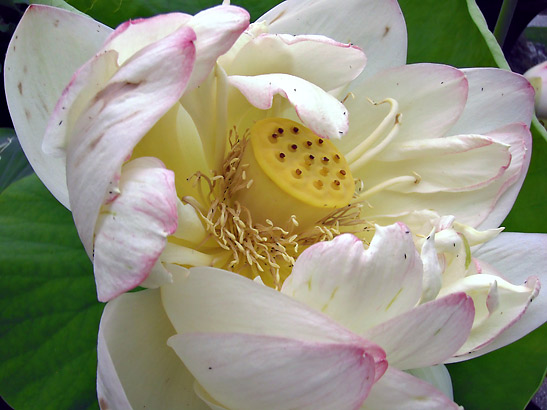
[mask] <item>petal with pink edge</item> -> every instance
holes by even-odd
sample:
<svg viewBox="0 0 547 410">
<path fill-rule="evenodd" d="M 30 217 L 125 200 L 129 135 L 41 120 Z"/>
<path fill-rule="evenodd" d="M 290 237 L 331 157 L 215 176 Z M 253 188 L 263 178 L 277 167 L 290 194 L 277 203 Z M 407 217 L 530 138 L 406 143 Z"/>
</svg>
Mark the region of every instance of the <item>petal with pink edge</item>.
<svg viewBox="0 0 547 410">
<path fill-rule="evenodd" d="M 264 335 L 209 333 L 185 333 L 171 337 L 168 343 L 176 352 L 206 392 L 225 407 L 242 410 L 291 408 L 306 409 L 334 409 L 357 408 L 364 400 L 373 384 L 375 369 L 374 360 L 359 344 L 340 344 L 313 342 Z"/>
<path fill-rule="evenodd" d="M 265 74 L 256 76 L 229 76 L 229 83 L 240 91 L 252 105 L 262 110 L 271 109 L 274 96 L 278 94 L 288 99 L 295 109 L 298 116 L 304 124 L 320 137 L 340 139 L 347 131 L 349 127 L 347 110 L 341 102 L 315 85 L 298 77 L 286 74 Z"/>
<path fill-rule="evenodd" d="M 175 265 L 168 266 L 175 282 L 161 287 L 163 303 L 168 316 L 178 333 L 237 333 L 270 336 L 322 343 L 357 344 L 367 348 L 367 352 L 374 355 L 378 364 L 384 361 L 384 353 L 381 348 L 356 335 L 323 314 L 279 292 L 234 273 L 209 267 L 194 267 L 189 270 Z"/>
<path fill-rule="evenodd" d="M 500 128 L 487 133 L 486 136 L 510 146 L 509 151 L 511 155 L 511 163 L 503 178 L 498 183 L 498 191 L 495 197 L 496 202 L 491 207 L 491 211 L 486 218 L 479 226 L 480 229 L 485 229 L 496 228 L 501 225 L 503 221 L 510 211 L 522 186 L 529 167 L 532 151 L 532 136 L 529 127 L 522 123 L 515 123 Z"/>
<path fill-rule="evenodd" d="M 475 190 L 487 185 L 498 179 L 502 178 L 511 162 L 509 147 L 490 138 L 478 135 L 463 135 L 440 138 L 410 141 L 402 144 L 393 144 L 382 154 L 377 155 L 370 163 L 363 167 L 359 168 L 359 158 L 350 167 L 353 176 L 367 181 L 366 188 L 400 176 L 418 174 L 421 178 L 417 183 L 408 185 L 403 184 L 399 187 L 395 186 L 390 189 L 410 192 L 429 193 L 447 191 L 462 191 Z"/>
<path fill-rule="evenodd" d="M 475 252 L 475 257 L 487 263 L 499 272 L 505 280 L 517 284 L 524 283 L 530 275 L 536 276 L 543 284 L 547 283 L 547 269 L 545 265 L 547 258 L 547 234 L 501 233 L 498 237 L 485 244 Z M 500 348 L 522 337 L 538 327 L 544 324 L 547 319 L 547 291 L 543 290 L 539 294 L 529 306 L 524 315 L 512 326 L 501 334 L 490 344 L 481 350 L 481 354 Z"/>
<path fill-rule="evenodd" d="M 185 407 L 198 410 L 204 410 L 208 408 L 195 394 L 193 388 L 194 378 L 170 347 L 167 346 L 167 339 L 176 333 L 164 312 L 161 303 L 159 290 L 147 290 L 141 292 L 125 294 L 108 303 L 103 313 L 99 330 L 98 371 L 98 399 L 103 409 L 147 408 L 152 409 Z"/>
<path fill-rule="evenodd" d="M 523 123 L 529 126 L 534 112 L 534 89 L 524 77 L 511 71 L 493 68 L 472 68 L 462 70 L 467 78 L 469 86 L 469 93 L 467 103 L 461 116 L 451 130 L 449 134 L 485 133 L 512 123 Z"/>
<path fill-rule="evenodd" d="M 228 75 L 236 75 L 252 76 L 273 73 L 283 73 L 296 76 L 315 84 L 326 91 L 333 90 L 348 84 L 362 72 L 366 62 L 366 58 L 362 50 L 353 45 L 340 43 L 326 37 L 314 35 L 306 35 L 294 36 L 286 34 L 263 34 L 247 43 L 238 53 L 233 63 L 226 68 Z"/>
<path fill-rule="evenodd" d="M 351 115 L 351 127 L 346 137 L 337 143 L 350 162 L 354 162 L 354 157 L 359 157 L 369 150 L 381 144 L 384 140 L 402 142 L 419 139 L 437 138 L 443 136 L 452 126 L 463 112 L 467 97 L 467 81 L 463 72 L 450 66 L 423 63 L 402 66 L 383 71 L 367 79 L 352 90 L 353 94 L 344 102 Z M 382 103 L 387 98 L 395 101 Z M 395 129 L 395 133 L 390 135 L 391 129 Z"/>
<path fill-rule="evenodd" d="M 365 71 L 359 80 L 387 68 L 404 65 L 406 61 L 407 38 L 406 27 L 402 13 L 397 2 L 393 0 L 378 1 L 370 0 L 354 0 L 346 1 L 342 4 L 328 0 L 313 1 L 288 0 L 275 7 L 257 20 L 269 22 L 269 29 L 271 33 L 314 34 L 324 35 L 340 42 L 354 44 L 363 49 L 369 60 Z"/>
<path fill-rule="evenodd" d="M 362 241 L 353 235 L 347 234 L 338 236 L 332 241 L 318 243 L 305 250 L 298 258 L 292 272 L 283 285 L 282 292 L 326 314 L 356 333 L 361 334 L 367 329 L 393 317 L 414 307 L 420 298 L 422 290 L 422 264 L 409 231 L 405 225 L 399 223 L 385 227 L 376 226 L 376 231 L 368 249 L 364 251 Z"/>
<path fill-rule="evenodd" d="M 475 312 L 472 299 L 464 293 L 457 293 L 423 304 L 388 321 L 382 323 L 367 331 L 362 335 L 367 339 L 379 344 L 386 351 L 387 359 L 390 365 L 402 370 L 436 365 L 443 362 L 455 353 L 464 343 L 467 339 L 472 326 Z"/>
<path fill-rule="evenodd" d="M 402 371 L 390 366 L 381 380 L 374 384 L 369 395 L 360 409 L 364 410 L 393 409 L 418 410 L 460 410 L 459 406 L 446 396 L 430 384 Z"/>
<path fill-rule="evenodd" d="M 179 99 L 185 88 L 192 69 L 194 58 L 194 31 L 184 27 L 171 35 L 145 48 L 136 54 L 121 67 L 100 92 L 95 95 L 92 102 L 79 118 L 69 141 L 67 153 L 67 177 L 72 211 L 80 237 L 88 253 L 92 255 L 94 231 L 99 211 L 108 193 L 109 187 L 115 186 L 122 163 L 128 159 L 133 148 L 146 133 Z"/>
<path fill-rule="evenodd" d="M 60 9 L 42 5 L 31 5 L 27 10 L 14 33 L 6 54 L 4 75 L 6 94 L 9 109 L 19 140 L 32 167 L 46 186 L 63 205 L 69 207 L 64 158 L 52 158 L 42 152 L 42 140 L 48 120 L 61 93 L 75 71 L 84 63 L 95 54 L 111 31 L 108 27 L 87 17 Z"/>
<path fill-rule="evenodd" d="M 472 330 L 467 341 L 455 354 L 455 358 L 449 361 L 458 361 L 467 359 L 469 354 L 478 351 L 489 344 L 509 329 L 522 317 L 530 304 L 539 293 L 540 285 L 538 278 L 534 276 L 528 277 L 524 285 L 514 285 L 506 281 L 499 276 L 498 272 L 487 264 L 479 261 L 482 273 L 466 277 L 441 290 L 440 295 L 456 292 L 465 292 L 473 298 L 476 312 Z"/>
<path fill-rule="evenodd" d="M 177 230 L 177 198 L 172 171 L 166 170 L 157 158 L 140 158 L 130 162 L 123 167 L 120 182 L 120 193 L 102 207 L 95 229 L 95 238 L 93 263 L 99 301 L 107 301 L 141 284 L 148 276 L 163 250 L 168 236 Z"/>
<path fill-rule="evenodd" d="M 193 17 L 189 24 L 196 34 L 196 60 L 194 69 L 187 88 L 191 90 L 198 86 L 209 74 L 216 63 L 218 58 L 229 50 L 238 38 L 249 25 L 250 16 L 246 10 L 238 7 L 226 5 L 222 5 L 204 10 Z"/>
</svg>

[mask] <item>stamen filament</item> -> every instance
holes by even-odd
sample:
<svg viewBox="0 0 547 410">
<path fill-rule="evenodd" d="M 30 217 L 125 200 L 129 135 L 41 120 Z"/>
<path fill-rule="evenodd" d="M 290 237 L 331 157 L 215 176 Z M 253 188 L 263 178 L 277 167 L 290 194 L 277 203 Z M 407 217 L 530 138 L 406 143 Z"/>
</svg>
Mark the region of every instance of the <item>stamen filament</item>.
<svg viewBox="0 0 547 410">
<path fill-rule="evenodd" d="M 350 165 L 364 155 L 367 150 L 385 133 L 387 127 L 393 122 L 397 125 L 398 103 L 394 98 L 386 98 L 385 100 L 378 102 L 369 101 L 374 105 L 380 105 L 386 103 L 390 103 L 390 110 L 386 116 L 373 132 L 363 141 L 346 155 L 347 160 Z"/>
<path fill-rule="evenodd" d="M 351 172 L 363 166 L 375 156 L 385 149 L 388 145 L 394 138 L 397 134 L 400 126 L 400 118 L 403 116 L 400 113 L 395 116 L 395 123 L 393 127 L 385 138 L 377 145 L 373 148 L 367 151 L 359 158 L 354 162 L 350 164 L 350 168 Z"/>
<path fill-rule="evenodd" d="M 363 200 L 383 190 L 396 185 L 404 183 L 410 183 L 417 184 L 421 181 L 421 177 L 418 174 L 414 173 L 414 176 L 402 176 L 393 178 L 385 181 L 374 186 L 359 194 L 352 202 L 353 203 Z"/>
</svg>

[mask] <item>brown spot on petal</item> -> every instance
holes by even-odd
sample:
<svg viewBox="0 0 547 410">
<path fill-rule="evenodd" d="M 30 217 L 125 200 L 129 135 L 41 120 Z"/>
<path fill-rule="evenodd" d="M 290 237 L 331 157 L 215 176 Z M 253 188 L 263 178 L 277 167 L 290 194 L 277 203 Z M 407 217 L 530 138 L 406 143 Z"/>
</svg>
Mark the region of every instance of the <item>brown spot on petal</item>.
<svg viewBox="0 0 547 410">
<path fill-rule="evenodd" d="M 107 403 L 105 399 L 103 398 L 99 398 L 99 405 L 101 410 L 108 410 L 109 408 Z"/>
<path fill-rule="evenodd" d="M 387 36 L 388 32 L 389 34 L 390 28 L 389 26 L 386 26 L 385 29 L 383 36 L 383 37 Z"/>
<path fill-rule="evenodd" d="M 27 109 L 25 109 L 25 115 L 28 121 L 29 119 L 30 121 L 31 115 L 31 114 L 29 110 Z"/>
<path fill-rule="evenodd" d="M 18 82 L 18 85 L 17 85 L 19 93 L 22 95 L 23 95 L 22 84 L 21 82 Z"/>
</svg>

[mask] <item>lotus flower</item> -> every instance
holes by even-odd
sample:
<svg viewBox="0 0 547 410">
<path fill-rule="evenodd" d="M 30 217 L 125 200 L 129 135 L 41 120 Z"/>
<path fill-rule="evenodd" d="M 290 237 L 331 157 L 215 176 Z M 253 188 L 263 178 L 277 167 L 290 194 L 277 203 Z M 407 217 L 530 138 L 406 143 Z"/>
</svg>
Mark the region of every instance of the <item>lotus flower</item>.
<svg viewBox="0 0 547 410">
<path fill-rule="evenodd" d="M 192 16 L 176 13 L 128 22 L 113 31 L 84 16 L 45 6 L 30 6 L 12 39 L 6 62 L 6 86 L 9 105 L 20 141 L 33 167 L 52 193 L 72 211 L 80 237 L 93 262 L 99 299 L 104 302 L 138 285 L 154 288 L 173 279 L 164 265 L 211 266 L 228 269 L 280 289 L 297 256 L 309 245 L 349 231 L 370 242 L 375 223 L 386 225 L 396 219 L 411 225 L 411 213 L 429 208 L 441 215 L 455 215 L 458 221 L 472 227 L 497 228 L 515 200 L 528 166 L 533 92 L 528 82 L 516 74 L 496 69 L 458 70 L 449 66 L 422 64 L 405 66 L 406 32 L 402 15 L 395 1 L 347 1 L 342 11 L 327 1 L 283 2 L 249 27 L 246 11 L 226 4 Z"/>
<path fill-rule="evenodd" d="M 533 86 L 536 92 L 535 97 L 535 108 L 537 116 L 542 119 L 547 119 L 547 95 L 544 89 L 547 81 L 547 61 L 534 66 L 524 73 L 525 78 L 527 78 Z"/>
<path fill-rule="evenodd" d="M 5 64 L 8 102 L 21 143 L 36 172 L 55 196 L 72 210 L 79 234 L 94 264 L 99 300 L 107 301 L 138 285 L 162 288 L 119 297 L 107 306 L 100 331 L 99 397 L 110 407 L 125 408 L 130 403 L 201 403 L 191 389 L 196 377 L 196 393 L 214 408 L 265 405 L 353 407 L 391 400 L 398 405 L 428 396 L 431 406 L 454 406 L 445 395 L 399 370 L 466 358 L 512 341 L 544 322 L 544 302 L 537 300 L 516 325 L 540 287 L 533 277 L 522 287 L 523 274 L 537 274 L 545 255 L 545 237 L 498 235 L 497 228 L 511 207 L 524 178 L 529 160 L 533 90 L 521 76 L 495 69 L 458 70 L 449 66 L 422 64 L 405 66 L 406 34 L 401 13 L 395 1 L 347 1 L 343 10 L 327 1 L 286 1 L 249 26 L 246 11 L 225 4 L 192 17 L 177 13 L 125 23 L 113 31 L 88 18 L 45 6 L 30 6 L 13 37 Z M 377 289 L 378 299 L 360 312 L 324 315 L 322 301 L 328 288 L 334 298 L 336 284 L 347 288 L 351 275 L 332 275 L 332 269 L 311 271 L 306 258 L 332 268 L 316 249 L 328 249 L 340 258 L 331 258 L 336 265 L 363 259 L 383 247 L 383 257 L 369 257 L 394 277 L 406 273 L 405 263 L 388 270 L 399 250 L 416 265 L 409 275 L 409 293 L 390 295 L 394 281 Z M 456 335 L 445 347 L 409 362 L 397 357 L 390 334 L 405 334 L 400 322 L 416 323 L 436 309 L 446 309 L 441 331 Z M 234 347 L 224 363 L 245 370 L 249 378 L 269 368 L 263 388 L 242 389 L 246 379 L 224 377 L 209 379 L 198 361 L 227 351 Z M 274 356 L 256 366 L 236 354 L 256 355 L 259 340 L 290 354 Z M 341 355 L 348 358 L 332 386 L 325 383 L 325 373 Z M 303 297 L 302 277 L 334 278 Z M 403 304 L 378 323 L 367 311 L 384 305 L 389 311 L 396 300 Z M 270 368 L 274 358 L 290 362 L 307 351 L 291 370 Z M 196 318 L 212 315 L 213 324 L 204 319 L 187 327 L 188 311 Z M 370 279 L 377 270 L 362 267 L 353 274 Z M 505 282 L 494 268 L 472 257 L 483 256 L 508 278 Z M 283 386 L 283 396 L 271 397 L 266 389 L 278 390 Z M 230 269 L 265 286 L 216 268 Z M 141 388 L 149 377 L 157 384 L 155 388 Z M 177 332 L 170 342 L 183 364 L 164 343 Z M 385 397 L 388 390 L 401 392 L 399 396 Z M 339 387 L 347 389 L 344 395 L 332 395 Z M 364 255 L 361 243 L 371 244 Z M 402 380 L 413 392 L 397 385 Z M 158 356 L 143 353 L 156 348 Z"/>
</svg>

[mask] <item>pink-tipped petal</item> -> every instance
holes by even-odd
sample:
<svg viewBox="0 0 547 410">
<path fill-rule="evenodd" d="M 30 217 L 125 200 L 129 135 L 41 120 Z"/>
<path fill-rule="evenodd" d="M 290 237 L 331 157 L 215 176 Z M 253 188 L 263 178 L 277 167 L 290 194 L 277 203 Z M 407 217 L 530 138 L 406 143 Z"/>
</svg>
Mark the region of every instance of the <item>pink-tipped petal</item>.
<svg viewBox="0 0 547 410">
<path fill-rule="evenodd" d="M 282 408 L 315 409 L 346 409 L 357 408 L 366 397 L 374 381 L 375 367 L 373 358 L 359 345 L 322 343 L 261 335 L 210 333 L 189 333 L 173 336 L 168 343 L 175 350 L 206 392 L 225 407 L 235 409 L 278 409 Z"/>
<path fill-rule="evenodd" d="M 472 295 L 477 312 L 472 330 L 466 343 L 455 353 L 456 361 L 464 360 L 468 354 L 479 350 L 491 343 L 501 334 L 512 326 L 522 317 L 529 305 L 539 293 L 540 285 L 537 277 L 532 276 L 528 278 L 524 285 L 520 286 L 510 284 L 501 278 L 491 273 L 491 269 L 482 263 L 482 274 L 472 275 L 465 278 L 442 290 L 441 294 L 448 292 L 463 291 Z"/>
<path fill-rule="evenodd" d="M 53 158 L 42 151 L 42 141 L 48 120 L 63 89 L 69 81 L 73 73 L 99 49 L 111 30 L 107 27 L 85 16 L 60 9 L 42 5 L 31 5 L 27 10 L 14 33 L 6 54 L 4 75 L 6 94 L 9 110 L 21 145 L 34 170 L 54 196 L 65 206 L 69 206 L 64 158 Z"/>
<path fill-rule="evenodd" d="M 135 409 L 186 408 L 198 410 L 204 410 L 208 407 L 195 395 L 193 387 L 194 378 L 167 343 L 168 338 L 176 334 L 164 312 L 161 303 L 159 290 L 147 290 L 142 292 L 124 294 L 107 304 L 103 313 L 99 329 L 98 368 L 98 399 L 103 409 Z"/>
<path fill-rule="evenodd" d="M 298 77 L 286 74 L 265 74 L 256 76 L 229 76 L 229 83 L 240 91 L 252 105 L 262 110 L 271 109 L 274 97 L 277 93 L 288 99 L 295 109 L 298 116 L 306 126 L 318 135 L 327 138 L 341 138 L 347 131 L 349 126 L 347 110 L 341 102 L 315 85 Z"/>
<path fill-rule="evenodd" d="M 247 43 L 239 52 L 233 63 L 227 67 L 227 75 L 234 75 L 253 76 L 262 74 L 281 73 L 290 74 L 313 83 L 326 91 L 333 90 L 346 85 L 357 77 L 362 71 L 366 62 L 366 58 L 362 50 L 353 45 L 340 43 L 326 37 L 314 35 L 306 35 L 294 36 L 286 34 L 263 34 Z"/>
<path fill-rule="evenodd" d="M 417 184 L 405 185 L 391 189 L 406 192 L 432 193 L 476 190 L 502 178 L 511 162 L 509 147 L 488 137 L 477 135 L 462 135 L 449 137 L 412 141 L 400 144 L 395 143 L 383 153 L 378 155 L 368 166 L 358 170 L 351 167 L 352 174 L 363 179 L 367 176 L 369 186 L 373 186 L 390 179 L 403 175 L 410 175 L 414 172 L 420 176 L 420 180 Z"/>
<path fill-rule="evenodd" d="M 462 70 L 467 78 L 469 86 L 469 95 L 464 111 L 449 133 L 450 135 L 474 133 L 483 134 L 512 123 L 523 123 L 529 126 L 534 112 L 534 89 L 525 78 L 518 74 L 507 70 L 492 68 L 473 68 Z"/>
<path fill-rule="evenodd" d="M 107 301 L 141 284 L 148 276 L 165 246 L 167 236 L 177 230 L 177 198 L 172 171 L 165 169 L 160 160 L 153 158 L 138 158 L 123 166 L 119 187 L 119 191 L 108 204 L 103 205 L 95 229 L 95 238 L 93 263 L 99 301 Z"/>
<path fill-rule="evenodd" d="M 509 151 L 511 155 L 511 163 L 504 176 L 498 183 L 498 190 L 494 197 L 496 201 L 490 204 L 491 211 L 485 219 L 480 223 L 479 228 L 484 229 L 496 228 L 501 225 L 503 221 L 510 211 L 520 191 L 529 167 L 532 153 L 532 136 L 529 127 L 522 123 L 517 123 L 508 125 L 487 133 L 487 136 L 510 146 Z"/>
<path fill-rule="evenodd" d="M 111 34 L 103 46 L 101 51 L 108 51 L 112 50 L 118 52 L 118 63 L 121 65 L 135 54 L 144 48 L 166 37 L 179 29 L 190 21 L 192 16 L 181 13 L 170 13 L 159 15 L 144 19 L 136 19 L 127 21 L 118 26 Z"/>
<path fill-rule="evenodd" d="M 384 376 L 373 387 L 369 395 L 360 409 L 365 410 L 394 409 L 417 410 L 458 410 L 461 408 L 450 399 L 430 384 L 419 379 L 409 374 L 390 366 Z"/>
<path fill-rule="evenodd" d="M 241 276 L 227 271 L 206 267 L 196 267 L 188 270 L 171 264 L 169 269 L 173 275 L 174 282 L 161 288 L 163 302 L 166 312 L 178 333 L 236 333 L 262 335 L 324 343 L 359 344 L 367 348 L 367 353 L 373 353 L 378 364 L 384 360 L 383 350 L 377 346 L 356 335 L 323 314 L 279 292 Z"/>
<path fill-rule="evenodd" d="M 435 365 L 443 362 L 455 353 L 464 343 L 467 339 L 473 323 L 475 310 L 473 304 L 473 300 L 464 293 L 450 295 L 421 305 L 390 320 L 382 323 L 364 332 L 364 337 L 377 343 L 385 350 L 389 364 L 399 369 L 410 369 Z"/>
<path fill-rule="evenodd" d="M 229 50 L 238 38 L 248 26 L 250 17 L 247 11 L 238 7 L 227 5 L 222 5 L 204 10 L 193 17 L 189 24 L 196 34 L 196 60 L 194 69 L 188 85 L 188 89 L 192 90 L 205 80 L 216 63 L 218 58 Z"/>
<path fill-rule="evenodd" d="M 405 64 L 407 44 L 406 27 L 402 13 L 397 2 L 393 0 L 378 1 L 370 0 L 352 0 L 346 1 L 342 4 L 328 0 L 317 1 L 313 0 L 288 0 L 275 7 L 257 20 L 267 22 L 271 33 L 310 34 L 324 35 L 341 42 L 350 42 L 363 49 L 368 59 L 368 64 L 362 77 L 373 75 L 377 72 L 386 68 L 399 66 Z"/>
<path fill-rule="evenodd" d="M 282 292 L 326 314 L 360 335 L 367 329 L 393 317 L 414 307 L 420 298 L 422 289 L 422 264 L 408 229 L 404 224 L 395 224 L 385 227 L 376 226 L 376 232 L 368 249 L 364 251 L 362 241 L 350 234 L 340 235 L 332 241 L 315 244 L 303 252 L 297 260 L 292 272 L 283 285 Z"/>
<path fill-rule="evenodd" d="M 195 55 L 193 43 L 196 34 L 190 29 L 184 27 L 171 35 L 143 49 L 126 62 L 94 98 L 92 104 L 83 112 L 74 128 L 73 135 L 69 142 L 67 154 L 67 180 L 69 189 L 71 206 L 80 237 L 89 255 L 92 255 L 94 231 L 100 208 L 108 194 L 109 187 L 117 185 L 116 176 L 123 162 L 127 160 L 133 148 L 146 133 L 171 107 L 179 99 L 185 88 L 191 72 Z"/>
</svg>

